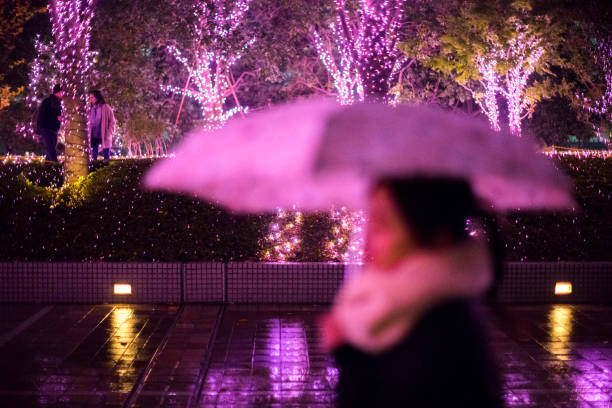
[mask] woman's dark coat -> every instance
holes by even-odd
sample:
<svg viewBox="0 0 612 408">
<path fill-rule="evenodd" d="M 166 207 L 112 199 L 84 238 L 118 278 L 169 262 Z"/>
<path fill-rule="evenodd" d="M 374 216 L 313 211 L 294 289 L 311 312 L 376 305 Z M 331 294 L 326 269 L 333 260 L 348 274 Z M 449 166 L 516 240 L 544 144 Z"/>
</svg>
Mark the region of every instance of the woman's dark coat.
<svg viewBox="0 0 612 408">
<path fill-rule="evenodd" d="M 403 341 L 385 352 L 375 355 L 367 354 L 347 345 L 337 348 L 334 354 L 340 373 L 340 381 L 338 385 L 339 407 L 438 407 L 442 408 L 461 407 L 502 407 L 500 383 L 495 365 L 488 349 L 485 332 L 480 325 L 481 319 L 472 304 L 467 301 L 453 301 L 441 304 L 425 314 Z"/>
</svg>

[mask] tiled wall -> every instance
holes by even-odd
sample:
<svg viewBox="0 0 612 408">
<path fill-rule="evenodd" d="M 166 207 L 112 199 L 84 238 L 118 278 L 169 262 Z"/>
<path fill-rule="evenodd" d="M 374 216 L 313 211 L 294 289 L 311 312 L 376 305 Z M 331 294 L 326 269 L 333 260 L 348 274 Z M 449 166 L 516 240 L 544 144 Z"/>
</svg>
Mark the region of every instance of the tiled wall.
<svg viewBox="0 0 612 408">
<path fill-rule="evenodd" d="M 223 263 L 188 263 L 183 265 L 183 298 L 185 303 L 202 302 L 221 302 L 225 301 L 226 275 L 227 266 Z"/>
<path fill-rule="evenodd" d="M 528 263 L 506 263 L 504 275 L 498 294 L 498 299 L 503 302 L 591 302 L 612 303 L 612 262 L 594 263 L 563 262 L 557 263 L 532 262 Z M 555 296 L 554 292 L 555 282 L 571 282 L 573 293 L 569 295 Z"/>
<path fill-rule="evenodd" d="M 344 278 L 344 264 L 308 263 L 229 263 L 228 267 L 227 280 L 227 301 L 234 303 L 326 303 L 332 301 Z"/>
<path fill-rule="evenodd" d="M 0 263 L 0 302 L 60 302 L 75 303 L 88 302 L 97 303 L 112 302 L 135 303 L 172 303 L 181 301 L 181 264 L 159 263 L 60 263 Z M 132 286 L 132 295 L 113 295 L 114 283 L 126 283 Z"/>
<path fill-rule="evenodd" d="M 0 302 L 31 302 L 102 303 L 107 302 L 140 303 L 220 302 L 243 303 L 326 303 L 331 301 L 345 278 L 352 274 L 353 267 L 341 264 L 319 263 L 134 263 L 0 263 Z M 503 302 L 575 302 L 612 303 L 612 263 L 506 263 L 504 279 L 499 289 L 498 299 Z M 555 282 L 567 281 L 572 283 L 573 291 L 572 295 L 554 296 Z M 113 295 L 114 283 L 127 283 L 132 285 L 132 295 Z"/>
</svg>

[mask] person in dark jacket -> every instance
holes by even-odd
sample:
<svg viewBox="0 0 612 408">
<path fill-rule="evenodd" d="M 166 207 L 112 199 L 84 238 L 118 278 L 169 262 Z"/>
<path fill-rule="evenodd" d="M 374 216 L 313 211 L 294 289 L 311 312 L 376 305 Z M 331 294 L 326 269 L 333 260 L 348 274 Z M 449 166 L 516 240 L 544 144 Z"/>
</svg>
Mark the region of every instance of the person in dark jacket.
<svg viewBox="0 0 612 408">
<path fill-rule="evenodd" d="M 370 262 L 361 274 L 345 284 L 338 295 L 330 313 L 322 321 L 322 346 L 333 352 L 340 374 L 337 390 L 339 407 L 503 407 L 501 387 L 497 367 L 493 360 L 482 323 L 478 301 L 492 285 L 500 263 L 490 245 L 472 237 L 466 230 L 466 217 L 487 219 L 480 210 L 468 184 L 460 180 L 440 178 L 385 179 L 372 191 L 366 247 Z M 490 242 L 496 243 L 495 237 L 489 235 Z"/>
<path fill-rule="evenodd" d="M 61 100 L 64 96 L 64 92 L 59 84 L 56 84 L 53 89 L 53 93 L 43 100 L 39 109 L 38 126 L 40 129 L 40 137 L 45 149 L 46 156 L 46 160 L 57 161 L 57 153 L 56 148 L 62 117 L 62 109 Z"/>
</svg>

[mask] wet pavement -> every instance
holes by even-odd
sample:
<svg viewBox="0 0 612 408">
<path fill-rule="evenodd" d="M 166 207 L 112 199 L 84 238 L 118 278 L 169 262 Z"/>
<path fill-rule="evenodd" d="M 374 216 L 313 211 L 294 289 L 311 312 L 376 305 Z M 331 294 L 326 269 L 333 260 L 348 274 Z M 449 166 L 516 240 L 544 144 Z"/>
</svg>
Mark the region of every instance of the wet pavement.
<svg viewBox="0 0 612 408">
<path fill-rule="evenodd" d="M 226 311 L 212 350 L 210 366 L 200 396 L 198 407 L 251 407 L 260 406 L 283 407 L 332 407 L 335 397 L 334 388 L 338 378 L 338 372 L 329 356 L 320 349 L 316 321 L 324 308 L 314 306 L 259 306 L 232 306 Z"/>
<path fill-rule="evenodd" d="M 538 306 L 511 307 L 497 313 L 491 321 L 491 335 L 504 377 L 505 397 L 508 406 L 564 407 L 590 407 L 605 408 L 612 407 L 612 307 L 559 305 L 542 305 Z"/>
<path fill-rule="evenodd" d="M 339 376 L 332 360 L 319 348 L 316 321 L 325 306 L 275 305 L 186 305 L 181 307 L 164 305 L 8 305 L 0 305 L 0 406 L 5 407 L 312 407 L 333 407 L 335 398 L 334 387 Z M 531 306 L 507 306 L 490 312 L 489 324 L 492 340 L 504 379 L 504 397 L 509 407 L 612 407 L 612 306 L 566 305 L 535 305 Z"/>
</svg>

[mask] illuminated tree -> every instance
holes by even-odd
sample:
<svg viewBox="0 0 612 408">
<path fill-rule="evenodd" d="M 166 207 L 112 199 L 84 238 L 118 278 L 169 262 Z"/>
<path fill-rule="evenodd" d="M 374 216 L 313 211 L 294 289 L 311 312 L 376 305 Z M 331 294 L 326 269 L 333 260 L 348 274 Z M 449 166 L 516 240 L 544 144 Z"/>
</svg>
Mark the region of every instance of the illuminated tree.
<svg viewBox="0 0 612 408">
<path fill-rule="evenodd" d="M 343 105 L 349 105 L 357 101 L 363 101 L 364 95 L 362 80 L 357 68 L 352 61 L 352 57 L 342 35 L 334 23 L 330 27 L 332 34 L 331 39 L 326 42 L 322 39 L 318 32 L 314 31 L 315 46 L 319 57 L 325 66 L 333 81 L 337 94 L 337 101 Z"/>
<path fill-rule="evenodd" d="M 581 102 L 581 107 L 593 116 L 593 119 L 589 120 L 593 129 L 600 140 L 607 141 L 602 135 L 602 130 L 606 128 L 612 129 L 612 37 L 608 37 L 601 39 L 593 51 L 594 61 L 600 74 L 601 79 L 591 94 L 596 94 L 589 97 L 576 95 L 576 99 Z"/>
<path fill-rule="evenodd" d="M 170 52 L 188 70 L 188 77 L 184 88 L 170 85 L 162 87 L 167 91 L 192 98 L 197 101 L 201 110 L 204 128 L 209 129 L 215 129 L 221 127 L 231 116 L 247 111 L 240 104 L 235 90 L 240 84 L 242 78 L 234 79 L 230 68 L 242 57 L 242 52 L 252 44 L 254 39 L 243 41 L 239 49 L 233 49 L 229 44 L 235 37 L 251 0 L 215 0 L 208 3 L 203 1 L 196 4 L 194 8 L 194 16 L 196 21 L 193 27 L 193 46 L 190 52 L 191 56 L 186 58 L 176 46 L 168 47 Z M 226 98 L 233 95 L 235 107 L 229 110 L 225 109 Z M 177 117 L 177 123 L 183 103 L 182 98 Z"/>
<path fill-rule="evenodd" d="M 391 1 L 360 0 L 358 10 L 353 13 L 348 10 L 344 0 L 335 0 L 337 15 L 335 23 L 330 26 L 330 37 L 325 42 L 316 30 L 314 36 L 317 53 L 333 80 L 337 93 L 337 99 L 341 104 L 346 105 L 359 101 L 378 101 L 393 103 L 397 100 L 389 94 L 394 80 L 401 76 L 402 69 L 415 61 L 405 57 L 396 47 L 404 4 L 403 0 Z M 331 216 L 336 225 L 333 228 L 333 239 L 326 243 L 330 258 L 347 262 L 361 262 L 363 258 L 363 242 L 362 231 L 365 220 L 363 211 L 351 211 L 344 208 L 338 210 L 331 210 Z"/>
<path fill-rule="evenodd" d="M 94 63 L 89 47 L 91 23 L 94 14 L 93 7 L 93 0 L 52 0 L 49 5 L 49 10 L 52 26 L 52 32 L 55 42 L 57 60 L 62 88 L 65 92 L 64 101 L 63 119 L 65 142 L 64 181 L 69 184 L 87 175 L 88 168 L 87 123 L 86 112 L 88 79 Z"/>
<path fill-rule="evenodd" d="M 504 102 L 508 115 L 507 125 L 513 134 L 520 135 L 522 131 L 522 120 L 532 115 L 539 100 L 555 96 L 555 85 L 546 81 L 552 65 L 567 67 L 568 63 L 557 53 L 563 38 L 561 34 L 563 26 L 546 14 L 539 14 L 534 11 L 530 1 L 518 1 L 507 2 L 491 0 L 462 3 L 444 18 L 443 33 L 439 38 L 437 53 L 425 62 L 429 66 L 450 77 L 471 93 L 473 99 L 487 117 L 493 129 L 500 130 L 500 102 Z"/>
<path fill-rule="evenodd" d="M 335 23 L 330 26 L 331 38 L 324 42 L 319 33 L 315 32 L 315 44 L 318 54 L 334 81 L 340 103 L 348 104 L 357 100 L 388 101 L 392 80 L 405 60 L 396 47 L 405 0 L 360 0 L 358 10 L 352 11 L 347 8 L 344 0 L 335 0 L 337 15 Z"/>
<path fill-rule="evenodd" d="M 596 101 L 593 110 L 601 115 L 608 115 L 609 120 L 612 120 L 612 37 L 602 40 L 597 49 L 597 61 L 602 69 L 605 82 L 605 90 L 602 94 L 599 100 Z"/>
<path fill-rule="evenodd" d="M 532 107 L 535 101 L 526 93 L 529 78 L 535 71 L 545 49 L 540 46 L 541 41 L 539 37 L 530 33 L 527 25 L 515 24 L 515 35 L 504 44 L 500 43 L 493 43 L 488 56 L 477 56 L 477 64 L 482 77 L 481 81 L 485 86 L 484 97 L 476 99 L 488 117 L 494 130 L 499 130 L 496 96 L 497 91 L 504 97 L 507 103 L 508 117 L 508 122 L 511 133 L 515 135 L 521 135 L 521 123 L 523 119 L 533 112 Z M 501 65 L 505 67 L 505 72 L 499 73 L 497 67 Z"/>
<path fill-rule="evenodd" d="M 479 93 L 471 89 L 472 96 L 481 110 L 487 117 L 492 128 L 496 131 L 500 131 L 499 118 L 499 109 L 497 99 L 497 94 L 500 90 L 500 79 L 496 71 L 497 63 L 495 58 L 486 59 L 479 56 L 476 59 L 478 70 L 481 76 L 480 83 L 484 91 Z"/>
</svg>

